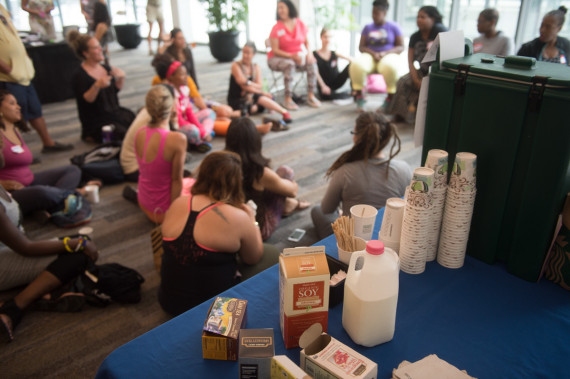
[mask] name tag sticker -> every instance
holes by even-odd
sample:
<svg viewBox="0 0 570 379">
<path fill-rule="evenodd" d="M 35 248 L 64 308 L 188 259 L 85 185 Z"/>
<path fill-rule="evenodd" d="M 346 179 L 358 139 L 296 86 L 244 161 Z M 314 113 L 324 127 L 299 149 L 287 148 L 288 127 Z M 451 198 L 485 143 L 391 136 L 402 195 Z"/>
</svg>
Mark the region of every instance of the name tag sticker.
<svg viewBox="0 0 570 379">
<path fill-rule="evenodd" d="M 16 145 L 11 147 L 12 152 L 16 154 L 20 154 L 24 153 L 24 150 L 21 145 Z"/>
<path fill-rule="evenodd" d="M 277 35 L 278 37 L 282 37 L 285 33 L 285 30 L 281 29 L 282 30 L 277 31 Z"/>
</svg>

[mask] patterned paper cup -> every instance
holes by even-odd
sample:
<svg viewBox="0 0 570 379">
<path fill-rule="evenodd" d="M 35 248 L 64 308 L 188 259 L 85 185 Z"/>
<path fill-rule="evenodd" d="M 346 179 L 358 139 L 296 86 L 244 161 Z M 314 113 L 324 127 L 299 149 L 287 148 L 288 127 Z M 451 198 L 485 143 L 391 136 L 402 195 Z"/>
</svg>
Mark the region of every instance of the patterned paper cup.
<svg viewBox="0 0 570 379">
<path fill-rule="evenodd" d="M 448 161 L 448 154 L 446 151 L 438 149 L 433 149 L 428 152 L 424 166 L 434 170 L 434 189 L 443 188 L 447 187 Z"/>
</svg>

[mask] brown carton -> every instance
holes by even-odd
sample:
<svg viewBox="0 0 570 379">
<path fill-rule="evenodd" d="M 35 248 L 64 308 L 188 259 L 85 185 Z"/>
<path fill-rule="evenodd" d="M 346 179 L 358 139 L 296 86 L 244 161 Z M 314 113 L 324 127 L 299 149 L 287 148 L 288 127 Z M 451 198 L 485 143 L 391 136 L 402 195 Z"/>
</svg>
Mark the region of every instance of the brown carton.
<svg viewBox="0 0 570 379">
<path fill-rule="evenodd" d="M 314 246 L 289 249 L 285 249 L 279 258 L 280 270 L 279 286 L 280 302 L 280 325 L 286 349 L 299 346 L 299 338 L 304 331 L 315 323 L 321 324 L 323 330 L 327 331 L 329 296 L 329 284 L 330 276 L 324 246 Z"/>
<path fill-rule="evenodd" d="M 208 312 L 208 315 L 204 323 L 202 337 L 203 359 L 230 360 L 236 361 L 238 356 L 238 338 L 240 329 L 245 327 L 246 323 L 246 317 L 247 301 L 239 299 L 224 297 L 217 297 L 212 304 Z"/>
<path fill-rule="evenodd" d="M 315 324 L 305 331 L 298 342 L 303 349 L 300 353 L 300 367 L 308 374 L 315 378 L 346 378 L 375 379 L 377 376 L 377 364 L 325 333 L 323 333 L 319 324 Z"/>
</svg>

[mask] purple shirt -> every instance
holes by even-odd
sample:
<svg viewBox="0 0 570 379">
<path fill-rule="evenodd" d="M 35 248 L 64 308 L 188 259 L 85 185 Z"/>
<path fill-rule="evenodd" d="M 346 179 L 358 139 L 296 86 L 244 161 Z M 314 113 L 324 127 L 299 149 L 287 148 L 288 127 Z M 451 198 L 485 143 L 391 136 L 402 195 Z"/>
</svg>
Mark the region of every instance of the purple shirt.
<svg viewBox="0 0 570 379">
<path fill-rule="evenodd" d="M 382 26 L 378 26 L 373 23 L 366 25 L 360 34 L 365 37 L 365 45 L 376 52 L 386 51 L 392 49 L 395 45 L 396 37 L 403 35 L 400 28 L 397 23 L 386 21 Z"/>
</svg>

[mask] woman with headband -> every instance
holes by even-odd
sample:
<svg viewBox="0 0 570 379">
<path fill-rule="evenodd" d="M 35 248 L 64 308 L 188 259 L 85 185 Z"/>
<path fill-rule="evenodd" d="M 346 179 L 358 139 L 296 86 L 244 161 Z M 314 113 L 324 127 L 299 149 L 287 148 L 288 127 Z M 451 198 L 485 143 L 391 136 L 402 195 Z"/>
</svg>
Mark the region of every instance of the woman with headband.
<svg viewBox="0 0 570 379">
<path fill-rule="evenodd" d="M 177 105 L 178 123 L 178 130 L 186 135 L 188 139 L 188 145 L 203 153 L 211 150 L 211 143 L 215 118 L 215 113 L 209 109 L 204 109 L 195 114 L 192 109 L 192 104 L 190 96 L 190 90 L 188 86 L 188 76 L 186 68 L 181 62 L 172 59 L 166 55 L 157 55 L 151 64 L 155 67 L 156 72 L 162 81 L 174 87 L 175 91 L 175 100 Z"/>
</svg>

